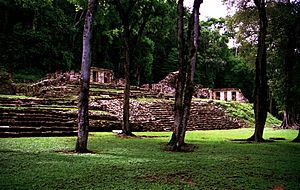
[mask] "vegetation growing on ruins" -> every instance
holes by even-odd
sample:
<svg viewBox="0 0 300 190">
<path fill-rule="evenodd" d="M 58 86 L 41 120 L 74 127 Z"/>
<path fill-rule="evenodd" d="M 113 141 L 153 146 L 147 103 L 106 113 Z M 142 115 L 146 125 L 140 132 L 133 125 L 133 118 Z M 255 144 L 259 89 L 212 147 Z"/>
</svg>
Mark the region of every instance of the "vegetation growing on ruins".
<svg viewBox="0 0 300 190">
<path fill-rule="evenodd" d="M 231 116 L 234 118 L 240 118 L 251 126 L 255 126 L 254 112 L 253 108 L 253 104 L 247 103 L 232 102 L 220 101 L 215 101 L 217 105 L 219 105 L 226 109 L 226 112 Z M 266 121 L 266 127 L 278 127 L 281 123 L 281 121 L 272 115 L 268 113 Z"/>
</svg>

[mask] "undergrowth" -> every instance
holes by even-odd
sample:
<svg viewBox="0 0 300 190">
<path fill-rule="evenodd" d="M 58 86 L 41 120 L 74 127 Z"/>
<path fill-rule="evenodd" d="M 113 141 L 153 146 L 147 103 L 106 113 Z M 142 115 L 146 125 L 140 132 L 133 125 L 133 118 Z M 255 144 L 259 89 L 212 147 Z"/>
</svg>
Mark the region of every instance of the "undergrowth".
<svg viewBox="0 0 300 190">
<path fill-rule="evenodd" d="M 224 108 L 229 115 L 229 116 L 234 117 L 241 119 L 247 123 L 251 126 L 254 126 L 255 124 L 255 119 L 253 107 L 253 104 L 247 103 L 242 103 L 234 101 L 214 101 L 215 103 L 216 104 Z M 282 122 L 269 113 L 268 113 L 266 121 L 266 127 L 272 127 L 279 126 L 281 123 Z"/>
</svg>

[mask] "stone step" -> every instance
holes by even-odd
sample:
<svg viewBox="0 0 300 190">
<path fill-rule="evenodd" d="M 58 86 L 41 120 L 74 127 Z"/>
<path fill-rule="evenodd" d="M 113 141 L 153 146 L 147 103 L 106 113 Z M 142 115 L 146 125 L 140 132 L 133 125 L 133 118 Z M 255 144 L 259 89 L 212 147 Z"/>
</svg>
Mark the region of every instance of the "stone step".
<svg viewBox="0 0 300 190">
<path fill-rule="evenodd" d="M 77 132 L 75 131 L 64 131 L 48 132 L 44 132 L 34 131 L 36 132 L 30 131 L 32 132 L 0 132 L 0 137 L 4 138 L 7 137 L 45 137 L 62 136 L 76 136 L 77 134 Z"/>
<path fill-rule="evenodd" d="M 76 131 L 77 129 L 77 127 L 71 127 L 53 126 L 41 126 L 37 127 L 25 126 L 0 126 L 0 132 L 31 132 L 29 131 L 35 132 L 39 131 L 43 132 L 48 131 Z"/>
<path fill-rule="evenodd" d="M 0 122 L 0 126 L 30 126 L 34 127 L 45 126 L 67 126 L 69 127 L 76 126 L 76 122 L 74 121 L 64 122 L 56 121 L 58 122 L 50 121 L 44 121 L 40 120 L 36 121 L 35 120 L 23 121 L 12 120 L 14 119 L 10 120 L 1 120 Z"/>
<path fill-rule="evenodd" d="M 70 120 L 72 118 L 76 118 L 72 116 L 73 117 L 68 116 L 61 114 L 63 115 L 53 115 L 43 114 L 21 113 L 2 113 L 4 114 L 0 114 L 0 119 L 16 119 L 20 120 L 33 119 L 31 118 L 42 120 L 53 119 L 62 121 L 65 120 Z"/>
<path fill-rule="evenodd" d="M 59 99 L 57 98 L 53 99 L 53 98 L 48 99 L 44 99 L 38 98 L 40 99 L 34 98 L 2 98 L 4 97 L 0 98 L 0 102 L 1 106 L 3 104 L 20 105 L 24 104 L 25 105 L 31 104 L 35 105 L 36 104 L 51 105 L 55 104 L 56 105 L 76 105 L 76 101 L 75 99 L 71 100 L 68 100 L 60 98 Z"/>
</svg>

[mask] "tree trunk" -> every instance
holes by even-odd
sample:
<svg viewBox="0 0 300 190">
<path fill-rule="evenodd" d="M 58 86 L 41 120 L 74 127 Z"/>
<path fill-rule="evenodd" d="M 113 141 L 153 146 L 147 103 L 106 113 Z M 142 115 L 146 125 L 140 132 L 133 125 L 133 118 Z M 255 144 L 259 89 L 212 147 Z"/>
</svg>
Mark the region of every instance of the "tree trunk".
<svg viewBox="0 0 300 190">
<path fill-rule="evenodd" d="M 289 112 L 287 108 L 284 112 L 284 117 L 282 122 L 279 128 L 282 129 L 298 129 L 299 126 L 295 119 L 295 118 L 294 114 Z"/>
<path fill-rule="evenodd" d="M 297 97 L 295 95 L 293 91 L 294 84 L 293 79 L 294 78 L 293 74 L 295 63 L 297 59 L 295 53 L 295 49 L 297 49 L 297 31 L 299 27 L 298 23 L 297 26 L 293 25 L 293 26 L 288 27 L 287 32 L 288 37 L 287 41 L 287 45 L 284 51 L 285 55 L 284 60 L 284 82 L 285 94 L 284 101 L 285 105 L 284 116 L 282 124 L 280 126 L 281 129 L 288 129 L 286 128 L 298 129 L 298 125 L 296 121 L 295 106 L 294 101 Z M 286 3 L 290 4 L 290 1 Z"/>
<path fill-rule="evenodd" d="M 178 143 L 182 145 L 183 145 L 187 128 L 189 118 L 190 114 L 190 110 L 191 106 L 192 98 L 194 91 L 194 76 L 196 63 L 197 59 L 197 55 L 199 40 L 199 12 L 200 4 L 204 1 L 202 0 L 196 0 L 194 1 L 193 12 L 192 17 L 193 17 L 190 25 L 193 25 L 193 36 L 189 35 L 193 42 L 193 45 L 190 52 L 190 56 L 191 56 L 190 60 L 190 64 L 187 71 L 186 80 L 184 99 L 183 120 L 183 126 L 182 135 L 181 133 L 182 138 L 179 139 L 183 142 Z M 190 31 L 191 33 L 191 28 Z"/>
<path fill-rule="evenodd" d="M 124 28 L 123 35 L 124 35 L 125 53 L 125 63 L 124 67 L 125 73 L 125 81 L 124 98 L 123 113 L 122 134 L 130 136 L 134 136 L 134 135 L 131 130 L 129 118 L 130 118 L 130 106 L 129 102 L 130 90 L 130 66 L 132 59 L 132 53 L 135 46 L 138 42 L 143 33 L 144 30 L 148 21 L 149 21 L 150 15 L 149 13 L 145 14 L 142 14 L 143 21 L 138 30 L 137 34 L 135 35 L 131 27 L 137 23 L 130 23 L 130 19 L 134 19 L 136 15 L 132 15 L 132 10 L 136 4 L 138 2 L 134 0 L 127 1 L 127 6 L 124 8 L 123 4 L 118 0 L 113 0 L 112 2 L 115 6 L 118 12 Z M 147 7 L 142 10 L 144 11 L 143 12 L 149 8 Z"/>
<path fill-rule="evenodd" d="M 267 116 L 267 87 L 266 64 L 266 47 L 265 42 L 267 30 L 267 20 L 265 4 L 265 0 L 253 0 L 258 10 L 259 16 L 259 28 L 258 45 L 256 61 L 256 67 L 255 90 L 255 100 L 254 104 L 255 120 L 255 132 L 248 140 L 259 142 L 264 141 L 263 134 L 265 123 Z"/>
<path fill-rule="evenodd" d="M 81 153 L 87 152 L 88 133 L 89 121 L 88 115 L 89 93 L 90 71 L 90 54 L 91 44 L 92 30 L 92 26 L 93 16 L 96 10 L 97 4 L 97 0 L 89 0 L 88 4 L 88 8 L 86 16 L 83 34 L 83 51 L 82 55 L 81 74 L 81 80 L 82 78 L 79 98 L 78 113 L 78 133 L 76 146 L 75 151 Z"/>
<path fill-rule="evenodd" d="M 300 126 L 298 132 L 299 130 L 298 135 L 293 141 L 294 142 L 300 142 Z"/>
<path fill-rule="evenodd" d="M 174 131 L 172 135 L 171 139 L 168 144 L 173 147 L 173 150 L 180 149 L 180 147 L 178 148 L 179 137 L 181 133 L 182 127 L 182 123 L 183 109 L 182 105 L 183 99 L 184 78 L 185 68 L 185 59 L 184 54 L 185 56 L 184 43 L 185 39 L 184 38 L 184 26 L 183 21 L 184 11 L 183 0 L 179 0 L 177 6 L 177 48 L 179 53 L 178 57 L 179 65 L 180 66 L 176 84 L 175 100 L 174 111 Z"/>
<path fill-rule="evenodd" d="M 171 139 L 168 144 L 171 146 L 173 151 L 180 151 L 184 143 L 185 135 L 188 123 L 190 112 L 191 103 L 193 92 L 193 83 L 195 67 L 198 46 L 199 24 L 199 10 L 200 4 L 204 1 L 200 0 L 195 0 L 194 3 L 193 12 L 190 25 L 189 23 L 188 41 L 191 41 L 191 32 L 193 28 L 193 46 L 191 49 L 190 56 L 191 56 L 189 65 L 187 65 L 186 60 L 186 51 L 188 47 L 188 43 L 185 43 L 184 35 L 183 22 L 183 13 L 184 15 L 183 1 L 179 0 L 177 8 L 178 16 L 177 20 L 178 40 L 179 62 L 180 66 L 179 71 L 177 82 L 175 97 L 174 118 L 174 131 L 172 135 Z"/>
<path fill-rule="evenodd" d="M 125 84 L 124 95 L 123 114 L 122 133 L 128 136 L 133 136 L 132 132 L 131 131 L 129 118 L 130 116 L 130 104 L 129 100 L 130 92 L 130 64 L 131 58 L 130 51 L 131 51 L 129 43 L 129 28 L 126 27 L 126 25 L 123 26 L 125 26 L 124 33 L 125 51 L 125 59 L 126 59 L 124 67 L 125 73 Z"/>
</svg>

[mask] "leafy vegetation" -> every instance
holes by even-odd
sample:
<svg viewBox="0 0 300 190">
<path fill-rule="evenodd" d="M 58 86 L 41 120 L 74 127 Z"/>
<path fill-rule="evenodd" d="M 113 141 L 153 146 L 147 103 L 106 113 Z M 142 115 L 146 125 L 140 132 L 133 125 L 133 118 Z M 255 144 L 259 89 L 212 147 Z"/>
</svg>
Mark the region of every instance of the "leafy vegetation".
<svg viewBox="0 0 300 190">
<path fill-rule="evenodd" d="M 229 102 L 225 101 L 215 101 L 217 105 L 219 105 L 226 109 L 226 111 L 229 115 L 233 117 L 242 119 L 243 120 L 247 123 L 252 126 L 254 126 L 255 122 L 253 106 L 253 104 L 247 103 L 242 103 L 234 101 Z M 281 121 L 276 118 L 269 113 L 268 114 L 266 122 L 266 127 L 278 127 L 281 123 Z"/>
<path fill-rule="evenodd" d="M 299 179 L 299 144 L 290 142 L 296 135 L 298 131 L 290 130 L 273 130 L 268 127 L 265 131 L 265 138 L 283 138 L 287 139 L 270 143 L 248 143 L 232 141 L 229 140 L 249 137 L 253 129 L 202 131 L 187 132 L 186 142 L 196 146 L 194 152 L 180 153 L 164 151 L 164 147 L 172 133 L 166 132 L 151 132 L 135 133 L 139 138 L 118 138 L 110 133 L 92 133 L 89 138 L 89 149 L 95 153 L 85 154 L 75 154 L 70 152 L 74 147 L 75 137 L 23 138 L 6 138 L 0 139 L 0 163 L 1 167 L 0 184 L 0 189 L 243 189 L 247 190 L 258 189 L 273 189 L 277 187 L 285 189 L 295 190 L 300 188 Z"/>
</svg>

